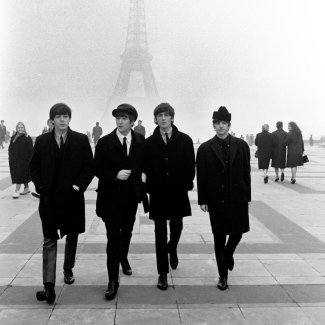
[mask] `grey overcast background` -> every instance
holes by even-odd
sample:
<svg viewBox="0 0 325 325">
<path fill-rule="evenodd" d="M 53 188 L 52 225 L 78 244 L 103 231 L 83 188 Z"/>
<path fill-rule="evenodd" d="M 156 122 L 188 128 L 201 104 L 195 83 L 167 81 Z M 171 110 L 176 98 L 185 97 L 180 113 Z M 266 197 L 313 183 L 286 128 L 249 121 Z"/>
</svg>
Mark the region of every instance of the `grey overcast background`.
<svg viewBox="0 0 325 325">
<path fill-rule="evenodd" d="M 307 139 L 311 133 L 316 139 L 325 134 L 324 92 L 325 66 L 325 1 L 281 0 L 225 0 L 146 0 L 146 16 L 149 50 L 153 57 L 152 65 L 160 97 L 176 108 L 175 124 L 195 140 L 203 141 L 214 135 L 211 124 L 212 112 L 221 105 L 227 106 L 232 114 L 232 130 L 236 135 L 259 132 L 262 124 L 269 123 L 272 132 L 277 120 L 283 120 L 286 130 L 288 121 L 296 121 Z M 108 97 L 112 94 L 120 68 L 120 54 L 124 51 L 129 13 L 129 0 L 0 0 L 0 56 L 0 118 L 5 120 L 8 128 L 11 132 L 19 120 L 25 122 L 28 132 L 37 136 L 45 125 L 50 107 L 57 102 L 66 102 L 73 110 L 71 128 L 81 132 L 91 131 L 96 121 L 100 121 L 106 109 Z M 139 109 L 139 116 L 150 133 L 154 128 L 152 112 L 152 110 Z M 113 118 L 101 123 L 106 134 L 114 127 Z"/>
</svg>

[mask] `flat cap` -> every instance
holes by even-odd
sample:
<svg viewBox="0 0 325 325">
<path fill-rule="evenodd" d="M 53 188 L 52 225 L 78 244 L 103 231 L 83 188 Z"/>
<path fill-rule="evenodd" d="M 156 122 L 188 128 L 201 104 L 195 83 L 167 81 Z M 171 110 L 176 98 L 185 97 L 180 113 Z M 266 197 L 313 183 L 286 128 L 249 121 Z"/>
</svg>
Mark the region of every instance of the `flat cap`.
<svg viewBox="0 0 325 325">
<path fill-rule="evenodd" d="M 121 104 L 117 107 L 117 108 L 112 111 L 112 114 L 115 118 L 118 114 L 122 113 L 125 113 L 134 117 L 134 121 L 136 121 L 138 114 L 136 110 L 132 105 L 125 103 Z"/>
</svg>

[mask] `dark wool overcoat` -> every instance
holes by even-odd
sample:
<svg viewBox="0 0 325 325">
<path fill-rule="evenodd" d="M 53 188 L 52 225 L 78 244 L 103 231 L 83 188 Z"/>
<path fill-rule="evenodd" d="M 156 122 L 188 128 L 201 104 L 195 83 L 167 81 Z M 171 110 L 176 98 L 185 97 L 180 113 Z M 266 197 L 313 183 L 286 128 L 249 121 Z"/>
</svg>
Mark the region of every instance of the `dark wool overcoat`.
<svg viewBox="0 0 325 325">
<path fill-rule="evenodd" d="M 230 136 L 230 154 L 229 171 L 228 176 L 223 156 L 222 151 L 218 143 L 217 136 L 204 143 L 198 148 L 197 157 L 197 173 L 198 205 L 208 204 L 212 233 L 233 234 L 245 233 L 249 231 L 249 219 L 248 204 L 251 200 L 250 154 L 249 147 L 246 142 L 238 138 Z"/>
<path fill-rule="evenodd" d="M 303 162 L 302 157 L 304 150 L 304 143 L 301 135 L 297 135 L 292 132 L 289 132 L 288 134 L 286 143 L 288 147 L 287 154 L 287 167 L 292 167 L 303 166 Z"/>
<path fill-rule="evenodd" d="M 272 132 L 272 145 L 273 149 L 272 154 L 272 162 L 271 166 L 275 168 L 279 168 L 284 169 L 286 166 L 286 148 L 287 132 L 286 132 L 282 129 L 277 129 L 276 131 Z"/>
<path fill-rule="evenodd" d="M 187 135 L 179 131 L 175 125 L 172 125 L 172 135 L 168 144 L 165 144 L 160 132 L 160 128 L 156 127 L 152 136 L 148 137 L 146 141 L 145 159 L 147 180 L 147 191 L 150 195 L 150 202 L 149 215 L 150 219 L 154 219 L 161 218 L 167 220 L 183 217 L 191 215 L 191 209 L 188 195 L 188 191 L 193 190 L 193 182 L 195 175 L 195 154 L 192 139 Z"/>
<path fill-rule="evenodd" d="M 123 169 L 131 169 L 131 174 L 129 178 L 133 192 L 134 197 L 138 203 L 144 200 L 145 192 L 145 186 L 141 179 L 141 175 L 144 171 L 143 167 L 144 157 L 144 137 L 131 129 L 132 140 L 128 157 L 128 160 L 115 130 L 109 134 L 99 139 L 95 152 L 95 173 L 99 180 L 98 183 L 96 207 L 96 214 L 104 220 L 111 218 L 118 217 L 120 213 L 120 208 L 121 196 L 123 196 L 125 191 L 125 181 L 116 179 L 118 172 Z"/>
<path fill-rule="evenodd" d="M 11 178 L 13 184 L 22 184 L 30 182 L 31 180 L 29 164 L 33 155 L 33 143 L 31 137 L 29 136 L 26 137 L 24 133 L 17 138 L 14 143 L 13 141 L 16 136 L 12 136 L 11 139 L 8 150 L 9 158 L 9 163 Z"/>
<path fill-rule="evenodd" d="M 261 169 L 268 169 L 270 164 L 270 159 L 271 161 L 273 147 L 272 146 L 272 134 L 267 131 L 263 130 L 262 132 L 257 134 L 255 140 L 255 145 L 257 146 L 258 150 L 258 168 Z"/>
<path fill-rule="evenodd" d="M 85 232 L 85 207 L 84 194 L 94 175 L 94 164 L 92 151 L 87 136 L 69 129 L 64 147 L 60 166 L 57 166 L 56 153 L 58 149 L 54 136 L 54 131 L 40 135 L 36 140 L 34 148 L 34 154 L 30 165 L 32 180 L 34 182 L 36 190 L 40 195 L 39 212 L 42 223 L 44 237 L 57 238 L 57 230 L 60 230 L 61 236 L 65 234 L 77 234 Z M 79 186 L 80 191 L 73 190 L 73 185 Z"/>
</svg>

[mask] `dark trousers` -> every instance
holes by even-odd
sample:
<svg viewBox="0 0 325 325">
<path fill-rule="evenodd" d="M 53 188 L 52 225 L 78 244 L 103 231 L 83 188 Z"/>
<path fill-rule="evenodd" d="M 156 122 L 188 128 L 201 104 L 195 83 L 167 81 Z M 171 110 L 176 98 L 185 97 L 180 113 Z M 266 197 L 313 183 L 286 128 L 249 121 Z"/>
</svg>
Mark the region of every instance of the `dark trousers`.
<svg viewBox="0 0 325 325">
<path fill-rule="evenodd" d="M 233 256 L 234 252 L 242 237 L 242 234 L 233 234 L 228 236 L 228 239 L 226 243 L 226 236 L 228 235 L 218 233 L 214 233 L 214 242 L 215 254 L 218 268 L 219 276 L 223 277 L 228 275 L 228 270 L 225 261 L 228 258 Z"/>
<path fill-rule="evenodd" d="M 131 202 L 127 203 L 125 207 L 121 209 L 121 214 L 117 216 L 112 216 L 105 220 L 104 220 L 106 229 L 107 241 L 106 254 L 107 252 L 107 269 L 108 273 L 109 281 L 118 280 L 119 276 L 119 267 L 120 261 L 127 259 L 133 228 L 135 222 L 137 207 L 138 203 L 134 200 Z"/>
<path fill-rule="evenodd" d="M 56 283 L 56 272 L 57 250 L 57 239 L 48 238 L 44 238 L 43 247 L 43 284 L 48 283 Z M 72 235 L 67 235 L 66 238 L 64 262 L 63 268 L 65 272 L 72 270 L 75 264 L 75 260 L 78 240 L 78 234 L 74 234 Z"/>
<path fill-rule="evenodd" d="M 156 252 L 157 268 L 158 274 L 165 274 L 169 273 L 168 252 L 176 252 L 178 243 L 180 239 L 181 234 L 183 227 L 183 218 L 180 217 L 170 220 L 169 224 L 170 232 L 170 239 L 168 243 L 167 224 L 167 220 L 163 219 L 158 219 L 158 218 L 154 220 L 155 224 L 155 242 Z"/>
</svg>

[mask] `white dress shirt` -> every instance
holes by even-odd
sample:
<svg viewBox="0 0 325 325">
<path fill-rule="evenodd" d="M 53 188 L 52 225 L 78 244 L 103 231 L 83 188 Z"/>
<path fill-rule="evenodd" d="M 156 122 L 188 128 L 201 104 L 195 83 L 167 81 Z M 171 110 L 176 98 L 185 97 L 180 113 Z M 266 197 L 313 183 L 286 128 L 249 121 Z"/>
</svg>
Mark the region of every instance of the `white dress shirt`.
<svg viewBox="0 0 325 325">
<path fill-rule="evenodd" d="M 127 135 L 123 135 L 123 134 L 118 131 L 120 130 L 116 130 L 116 134 L 118 137 L 120 141 L 122 146 L 123 146 L 123 141 L 124 137 L 126 137 L 127 151 L 127 155 L 129 155 L 129 152 L 131 144 L 132 139 L 131 130 Z"/>
</svg>

